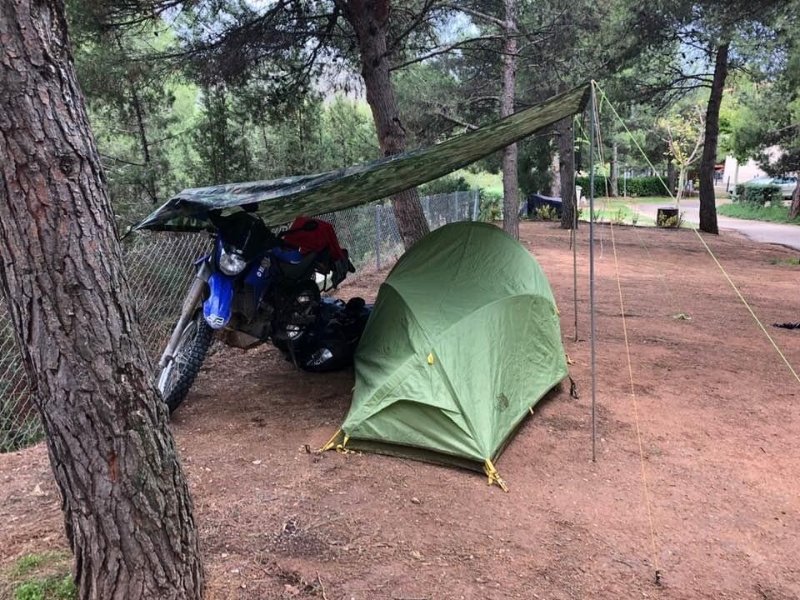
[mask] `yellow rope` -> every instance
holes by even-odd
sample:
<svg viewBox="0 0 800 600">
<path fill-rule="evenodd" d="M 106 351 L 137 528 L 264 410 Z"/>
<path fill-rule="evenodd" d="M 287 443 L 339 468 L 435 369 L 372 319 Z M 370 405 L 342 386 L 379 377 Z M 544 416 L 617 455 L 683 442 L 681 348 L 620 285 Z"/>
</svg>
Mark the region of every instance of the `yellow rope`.
<svg viewBox="0 0 800 600">
<path fill-rule="evenodd" d="M 656 536 L 650 500 L 649 489 L 646 472 L 644 454 L 639 419 L 638 403 L 635 390 L 630 351 L 625 314 L 625 309 L 620 277 L 613 223 L 610 227 L 616 277 L 620 303 L 625 346 L 630 385 L 630 390 L 634 411 L 634 417 L 639 454 L 644 498 L 649 526 L 652 548 L 653 560 L 656 576 L 656 582 L 660 581 L 660 574 L 656 541 Z"/>
<path fill-rule="evenodd" d="M 325 452 L 334 448 L 337 440 L 342 433 L 342 429 L 337 429 L 333 435 L 317 452 Z"/>
<path fill-rule="evenodd" d="M 764 326 L 753 310 L 704 239 L 700 234 L 697 227 L 690 223 L 689 228 L 695 233 L 702 244 L 731 286 L 738 297 L 742 302 L 749 312 L 758 326 L 765 335 L 782 360 L 796 380 L 800 383 L 800 377 L 780 348 Z M 601 95 L 603 100 L 610 107 L 614 114 L 642 155 L 653 170 L 657 174 L 657 170 L 640 146 L 614 107 L 608 99 L 606 95 L 599 87 L 596 82 L 592 82 Z M 674 198 L 673 194 L 661 176 L 657 175 L 671 198 Z M 680 317 L 685 315 L 679 314 Z"/>
<path fill-rule="evenodd" d="M 800 383 L 800 377 L 785 355 L 764 326 L 731 278 L 701 235 L 697 229 L 693 229 L 695 233 L 723 274 L 739 298 L 745 306 L 759 327 L 763 332 L 776 351 L 796 380 Z"/>
<path fill-rule="evenodd" d="M 610 108 L 628 135 L 630 139 L 641 153 L 645 160 L 659 179 L 670 197 L 674 200 L 674 196 L 666 183 L 660 176 L 657 169 L 649 159 L 647 155 L 633 135 L 621 117 L 597 83 L 593 82 L 595 89 L 599 91 L 602 97 L 602 99 Z"/>
</svg>

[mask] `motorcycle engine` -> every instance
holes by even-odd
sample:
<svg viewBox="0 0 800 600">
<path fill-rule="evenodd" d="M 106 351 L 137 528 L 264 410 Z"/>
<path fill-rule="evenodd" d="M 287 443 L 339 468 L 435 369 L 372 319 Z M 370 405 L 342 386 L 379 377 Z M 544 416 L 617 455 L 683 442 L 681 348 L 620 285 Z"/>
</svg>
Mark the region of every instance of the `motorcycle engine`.
<svg viewBox="0 0 800 600">
<path fill-rule="evenodd" d="M 273 338 L 284 340 L 295 340 L 299 338 L 307 327 L 315 322 L 318 314 L 320 299 L 320 292 L 314 281 L 307 280 L 288 286 L 277 293 L 275 300 L 275 311 L 273 323 Z"/>
</svg>

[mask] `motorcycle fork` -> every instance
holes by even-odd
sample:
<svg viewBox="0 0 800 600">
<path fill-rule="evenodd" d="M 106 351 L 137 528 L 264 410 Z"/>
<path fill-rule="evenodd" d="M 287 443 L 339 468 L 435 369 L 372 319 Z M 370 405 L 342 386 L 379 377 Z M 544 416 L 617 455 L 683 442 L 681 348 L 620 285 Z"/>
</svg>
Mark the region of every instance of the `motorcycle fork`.
<svg viewBox="0 0 800 600">
<path fill-rule="evenodd" d="M 179 342 L 182 334 L 184 330 L 194 315 L 202 300 L 205 287 L 211 273 L 211 269 L 207 261 L 203 261 L 198 269 L 189 291 L 183 303 L 180 316 L 167 345 L 158 363 L 161 368 L 165 367 L 173 358 L 173 353 Z"/>
</svg>

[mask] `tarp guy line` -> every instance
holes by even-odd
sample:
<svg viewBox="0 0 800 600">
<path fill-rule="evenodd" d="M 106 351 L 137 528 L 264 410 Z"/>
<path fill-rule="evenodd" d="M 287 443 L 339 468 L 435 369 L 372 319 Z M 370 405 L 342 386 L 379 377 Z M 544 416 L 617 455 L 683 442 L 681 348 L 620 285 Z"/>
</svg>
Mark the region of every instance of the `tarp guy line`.
<svg viewBox="0 0 800 600">
<path fill-rule="evenodd" d="M 714 253 L 700 234 L 699 230 L 692 224 L 689 223 L 689 228 L 692 229 L 708 253 L 716 264 L 752 317 L 796 380 L 800 384 L 800 377 L 787 358 L 751 307 L 720 262 Z M 603 91 L 593 81 L 593 88 L 596 87 L 602 95 L 604 100 L 612 110 L 614 114 L 625 130 L 630 138 L 640 151 L 647 162 L 657 174 L 657 171 L 641 148 L 620 116 Z M 674 196 L 666 183 L 660 175 L 657 175 L 667 191 L 670 197 L 674 199 Z"/>
<path fill-rule="evenodd" d="M 638 405 L 634 382 L 628 335 L 625 309 L 620 277 L 618 257 L 616 248 L 613 218 L 610 222 L 610 229 L 615 269 L 621 312 L 623 332 L 626 350 L 626 355 L 637 440 L 640 462 L 640 470 L 642 483 L 643 497 L 649 528 L 652 550 L 652 558 L 655 571 L 655 583 L 659 585 L 661 578 L 661 572 L 659 566 L 655 531 L 644 455 Z M 600 131 L 599 109 L 595 102 L 592 102 L 592 127 L 597 130 L 598 154 L 603 165 L 604 161 Z M 608 197 L 608 182 L 606 178 L 606 193 Z M 595 83 L 593 80 L 592 85 L 594 90 Z M 593 92 L 592 99 L 596 97 Z"/>
<path fill-rule="evenodd" d="M 670 302 L 673 307 L 679 307 L 671 290 L 667 282 L 663 269 L 658 269 L 658 274 L 667 296 L 670 298 Z M 600 128 L 599 114 L 597 115 L 598 123 L 597 127 L 598 133 L 598 152 L 601 164 L 605 164 L 603 152 L 604 145 Z M 634 229 L 641 246 L 645 249 L 649 259 L 652 260 L 652 256 L 649 249 L 641 235 L 638 229 L 634 227 Z M 608 178 L 604 178 L 606 197 L 610 199 L 609 183 Z M 674 319 L 684 315 L 679 309 L 673 315 Z M 613 229 L 613 218 L 608 221 Z M 602 100 L 597 111 L 602 107 Z M 606 103 L 608 99 L 604 97 Z"/>
<path fill-rule="evenodd" d="M 621 310 L 622 324 L 630 386 L 630 393 L 632 401 L 640 461 L 641 475 L 644 500 L 649 526 L 652 548 L 652 557 L 655 570 L 655 582 L 659 585 L 661 578 L 661 572 L 659 567 L 656 537 L 647 477 L 639 418 L 639 413 L 637 397 L 635 389 L 626 320 L 624 302 L 615 241 L 614 227 L 611 223 L 611 238 L 614 257 L 615 270 Z"/>
</svg>

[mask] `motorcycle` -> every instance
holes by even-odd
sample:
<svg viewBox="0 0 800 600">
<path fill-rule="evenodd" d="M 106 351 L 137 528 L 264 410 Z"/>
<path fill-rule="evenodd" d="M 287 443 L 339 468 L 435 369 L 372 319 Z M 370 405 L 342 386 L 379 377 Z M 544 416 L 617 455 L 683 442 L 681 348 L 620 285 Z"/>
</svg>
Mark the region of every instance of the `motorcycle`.
<svg viewBox="0 0 800 600">
<path fill-rule="evenodd" d="M 215 335 L 225 344 L 246 349 L 270 341 L 298 365 L 296 349 L 309 347 L 309 343 L 301 343 L 306 334 L 313 336 L 320 323 L 321 292 L 333 289 L 355 270 L 347 255 L 347 251 L 340 248 L 332 226 L 324 221 L 299 217 L 287 231 L 275 234 L 253 213 L 250 206 L 224 217 L 220 211 L 210 211 L 206 216 L 215 238 L 212 253 L 195 261 L 196 274 L 182 307 L 180 316 L 158 364 L 157 387 L 171 414 L 185 398 L 199 371 Z M 317 370 L 325 370 L 325 354 L 315 356 Z"/>
</svg>

